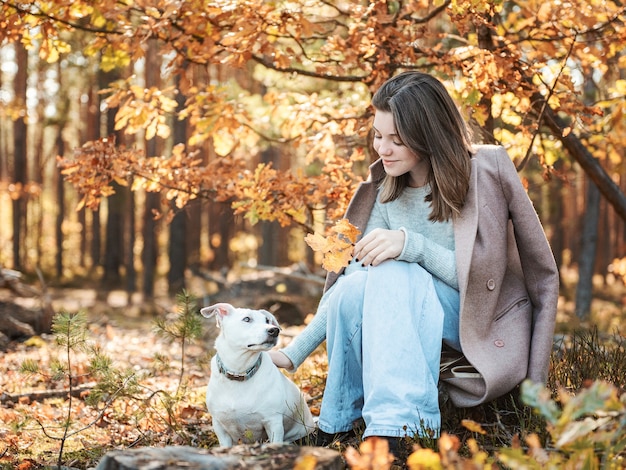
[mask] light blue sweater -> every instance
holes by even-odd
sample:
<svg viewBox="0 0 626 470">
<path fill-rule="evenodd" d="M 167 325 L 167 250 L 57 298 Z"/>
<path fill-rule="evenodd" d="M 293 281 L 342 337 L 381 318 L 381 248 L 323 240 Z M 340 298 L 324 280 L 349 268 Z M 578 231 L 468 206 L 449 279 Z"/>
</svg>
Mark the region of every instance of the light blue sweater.
<svg viewBox="0 0 626 470">
<path fill-rule="evenodd" d="M 381 203 L 378 198 L 369 218 L 365 234 L 376 228 L 402 230 L 405 235 L 404 247 L 397 260 L 418 263 L 433 275 L 452 287 L 458 290 L 454 244 L 453 222 L 432 222 L 427 219 L 431 211 L 430 204 L 423 200 L 430 190 L 429 185 L 418 188 L 405 188 L 399 198 L 389 203 Z M 281 350 L 293 363 L 295 371 L 304 361 L 326 338 L 327 306 L 327 298 L 340 282 L 336 282 L 321 298 L 315 317 L 311 322 L 288 346 Z M 347 275 L 358 270 L 366 268 L 355 262 L 351 262 L 346 268 L 343 275 Z"/>
</svg>

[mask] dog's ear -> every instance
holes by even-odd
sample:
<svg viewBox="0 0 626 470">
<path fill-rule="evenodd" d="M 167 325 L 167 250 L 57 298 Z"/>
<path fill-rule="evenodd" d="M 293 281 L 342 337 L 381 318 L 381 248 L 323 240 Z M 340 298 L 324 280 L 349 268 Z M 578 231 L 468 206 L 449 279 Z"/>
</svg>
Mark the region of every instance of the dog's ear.
<svg viewBox="0 0 626 470">
<path fill-rule="evenodd" d="M 266 310 L 260 310 L 266 317 L 270 322 L 273 325 L 281 329 L 281 328 L 277 320 L 274 315 L 270 312 Z"/>
<path fill-rule="evenodd" d="M 200 312 L 204 317 L 209 318 L 216 316 L 217 326 L 220 327 L 222 318 L 230 313 L 234 310 L 233 306 L 227 303 L 220 303 L 207 307 L 201 308 Z"/>
</svg>

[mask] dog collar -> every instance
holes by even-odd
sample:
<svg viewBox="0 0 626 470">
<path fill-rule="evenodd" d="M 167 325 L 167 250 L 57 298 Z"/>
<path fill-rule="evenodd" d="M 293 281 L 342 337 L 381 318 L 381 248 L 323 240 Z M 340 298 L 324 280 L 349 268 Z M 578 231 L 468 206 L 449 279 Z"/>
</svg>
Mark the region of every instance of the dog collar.
<svg viewBox="0 0 626 470">
<path fill-rule="evenodd" d="M 259 358 L 253 366 L 243 373 L 238 373 L 230 371 L 225 367 L 220 357 L 216 353 L 216 360 L 219 372 L 226 376 L 228 379 L 236 381 L 245 381 L 251 378 L 258 370 L 261 364 L 262 360 L 262 355 L 259 355 Z"/>
</svg>

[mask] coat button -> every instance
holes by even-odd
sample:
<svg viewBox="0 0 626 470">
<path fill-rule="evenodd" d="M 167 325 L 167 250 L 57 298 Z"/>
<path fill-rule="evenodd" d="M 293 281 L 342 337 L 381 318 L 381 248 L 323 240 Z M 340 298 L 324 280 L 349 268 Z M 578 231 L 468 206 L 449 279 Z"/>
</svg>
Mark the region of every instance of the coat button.
<svg viewBox="0 0 626 470">
<path fill-rule="evenodd" d="M 500 348 L 504 347 L 505 344 L 503 340 L 499 339 L 497 340 L 495 340 L 494 343 L 495 346 Z"/>
<path fill-rule="evenodd" d="M 487 287 L 490 291 L 495 289 L 495 283 L 494 279 L 489 279 L 487 282 Z"/>
</svg>

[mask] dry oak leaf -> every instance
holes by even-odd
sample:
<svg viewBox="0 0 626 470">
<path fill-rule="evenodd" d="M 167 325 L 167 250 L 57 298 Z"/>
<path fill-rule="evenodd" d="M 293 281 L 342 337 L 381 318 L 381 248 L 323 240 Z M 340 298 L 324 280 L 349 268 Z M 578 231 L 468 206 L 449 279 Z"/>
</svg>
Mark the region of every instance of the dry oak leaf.
<svg viewBox="0 0 626 470">
<path fill-rule="evenodd" d="M 331 229 L 331 231 L 342 235 L 348 239 L 351 243 L 355 243 L 357 239 L 361 232 L 357 227 L 351 224 L 348 220 L 344 218 L 338 221 Z"/>
<path fill-rule="evenodd" d="M 353 245 L 360 233 L 359 229 L 345 219 L 342 219 L 329 229 L 330 233 L 327 237 L 320 234 L 310 234 L 305 237 L 305 242 L 315 251 L 323 254 L 322 267 L 328 271 L 338 272 L 343 268 L 348 265 L 352 257 Z"/>
<path fill-rule="evenodd" d="M 472 432 L 478 433 L 483 435 L 487 434 L 480 424 L 472 420 L 466 419 L 462 419 L 461 423 L 465 428 Z"/>
</svg>

